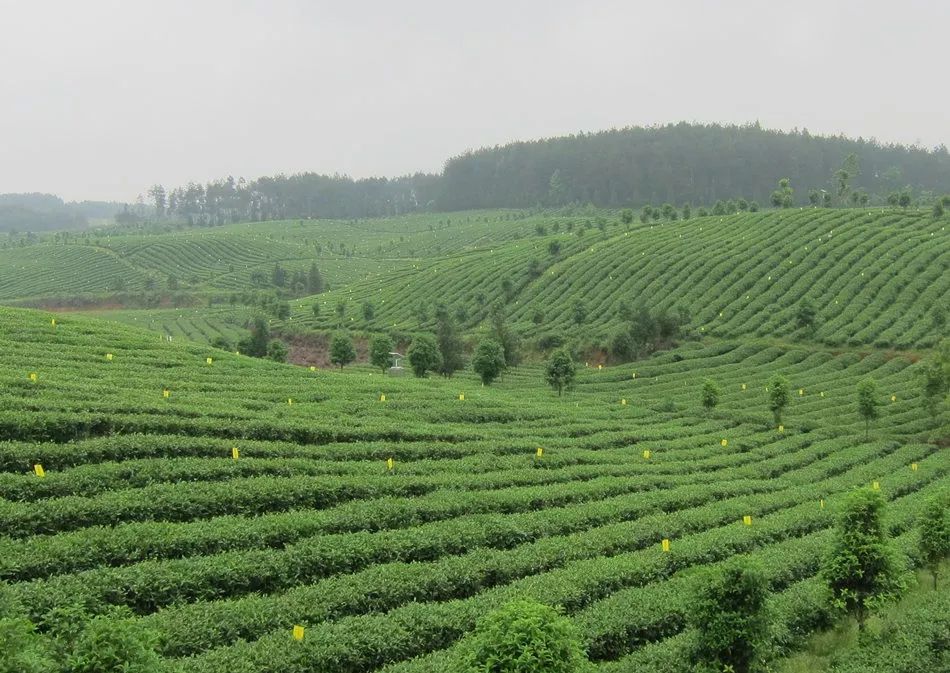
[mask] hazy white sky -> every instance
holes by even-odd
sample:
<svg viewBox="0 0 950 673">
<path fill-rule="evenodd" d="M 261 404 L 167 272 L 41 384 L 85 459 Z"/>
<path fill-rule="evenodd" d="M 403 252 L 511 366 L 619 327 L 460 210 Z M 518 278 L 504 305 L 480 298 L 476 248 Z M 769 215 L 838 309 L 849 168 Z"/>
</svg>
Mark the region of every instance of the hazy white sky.
<svg viewBox="0 0 950 673">
<path fill-rule="evenodd" d="M 930 147 L 950 141 L 950 90 L 948 84 L 950 4 L 947 0 L 771 2 L 759 0 L 561 2 L 557 0 L 400 1 L 236 0 L 0 0 L 0 192 L 48 191 L 70 199 L 133 199 L 157 181 L 171 187 L 193 180 L 310 171 L 367 176 L 439 170 L 446 158 L 469 148 L 585 130 L 680 121 L 760 122 L 765 126 L 869 137 Z"/>
</svg>

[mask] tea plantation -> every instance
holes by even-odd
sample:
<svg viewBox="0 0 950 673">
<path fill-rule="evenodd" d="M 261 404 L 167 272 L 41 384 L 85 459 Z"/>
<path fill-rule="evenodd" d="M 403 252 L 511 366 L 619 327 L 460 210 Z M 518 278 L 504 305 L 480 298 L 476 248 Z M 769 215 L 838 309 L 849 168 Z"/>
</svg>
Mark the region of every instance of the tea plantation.
<svg viewBox="0 0 950 673">
<path fill-rule="evenodd" d="M 157 635 L 163 671 L 184 673 L 448 671 L 477 620 L 514 598 L 530 597 L 562 607 L 580 631 L 593 666 L 605 673 L 684 670 L 691 592 L 703 570 L 741 556 L 758 560 L 768 576 L 774 640 L 782 651 L 833 620 L 817 576 L 844 495 L 861 485 L 879 490 L 888 502 L 886 527 L 911 564 L 918 564 L 915 525 L 926 499 L 950 486 L 950 451 L 934 441 L 937 426 L 921 406 L 919 354 L 742 338 L 777 328 L 790 303 L 808 293 L 820 301 L 827 320 L 818 332 L 825 339 L 925 343 L 932 337 L 919 324 L 929 301 L 946 300 L 948 251 L 922 217 L 831 212 L 816 220 L 792 213 L 777 231 L 759 232 L 754 215 L 738 217 L 722 231 L 697 231 L 680 247 L 686 224 L 624 232 L 603 249 L 606 259 L 579 252 L 556 264 L 550 286 L 537 282 L 521 291 L 557 307 L 587 278 L 591 306 L 612 306 L 613 296 L 596 294 L 604 276 L 623 273 L 625 292 L 650 292 L 664 267 L 677 268 L 684 282 L 669 286 L 669 301 L 691 296 L 697 323 L 716 335 L 626 366 L 580 368 L 574 390 L 560 398 L 546 386 L 540 366 L 516 367 L 487 388 L 468 372 L 445 378 L 390 377 L 365 367 L 317 371 L 253 359 L 113 322 L 20 309 L 0 309 L 0 578 L 42 631 L 71 608 L 102 615 L 122 606 Z M 867 436 L 855 402 L 858 381 L 876 380 L 881 413 Z M 775 373 L 788 377 L 792 395 L 780 428 L 772 421 L 766 389 Z M 699 405 L 703 380 L 714 379 L 723 393 L 714 411 Z M 467 292 L 421 272 L 407 282 L 441 283 L 446 294 Z M 750 252 L 726 257 L 715 253 L 731 241 Z M 524 249 L 502 251 L 520 264 Z M 638 255 L 643 240 L 660 252 Z"/>
</svg>

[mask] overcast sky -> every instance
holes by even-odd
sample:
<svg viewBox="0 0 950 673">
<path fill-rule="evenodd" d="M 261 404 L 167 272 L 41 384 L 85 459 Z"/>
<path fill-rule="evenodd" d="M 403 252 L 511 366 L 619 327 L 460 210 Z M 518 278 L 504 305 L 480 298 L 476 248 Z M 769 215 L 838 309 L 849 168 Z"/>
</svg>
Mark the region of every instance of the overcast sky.
<svg viewBox="0 0 950 673">
<path fill-rule="evenodd" d="M 775 2 L 759 0 L 561 2 L 557 0 L 393 1 L 241 0 L 0 0 L 0 192 L 45 191 L 71 199 L 132 200 L 156 181 L 168 186 L 217 178 L 311 171 L 366 176 L 440 170 L 445 159 L 469 148 L 580 131 L 680 121 L 760 122 L 768 127 L 862 136 L 931 147 L 950 142 L 950 89 L 948 83 L 950 4 L 947 0 Z"/>
</svg>

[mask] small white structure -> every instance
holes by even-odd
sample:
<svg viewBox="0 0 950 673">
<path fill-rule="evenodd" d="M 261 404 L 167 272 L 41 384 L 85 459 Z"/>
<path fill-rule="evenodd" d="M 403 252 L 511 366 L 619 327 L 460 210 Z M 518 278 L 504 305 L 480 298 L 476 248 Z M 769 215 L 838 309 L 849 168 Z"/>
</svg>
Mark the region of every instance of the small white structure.
<svg viewBox="0 0 950 673">
<path fill-rule="evenodd" d="M 404 373 L 404 369 L 399 365 L 399 360 L 404 357 L 404 356 L 396 352 L 390 352 L 389 354 L 393 359 L 393 365 L 389 368 L 388 373 L 392 375 L 401 375 Z"/>
</svg>

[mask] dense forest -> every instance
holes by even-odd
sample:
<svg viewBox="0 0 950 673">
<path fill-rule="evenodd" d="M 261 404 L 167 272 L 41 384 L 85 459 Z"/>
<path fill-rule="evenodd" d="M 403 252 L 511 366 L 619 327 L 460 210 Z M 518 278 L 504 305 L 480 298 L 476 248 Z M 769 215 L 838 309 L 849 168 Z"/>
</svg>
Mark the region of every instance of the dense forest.
<svg viewBox="0 0 950 673">
<path fill-rule="evenodd" d="M 609 207 L 670 203 L 712 204 L 718 200 L 743 197 L 767 204 L 779 179 L 790 178 L 796 204 L 807 204 L 809 191 L 826 189 L 830 193 L 837 192 L 836 176 L 849 158 L 849 189 L 868 195 L 863 202 L 884 203 L 888 194 L 902 190 L 925 202 L 950 188 L 950 157 L 945 146 L 930 150 L 841 137 L 813 136 L 806 131 L 785 132 L 762 129 L 759 125 L 732 126 L 679 124 L 645 128 L 636 127 L 512 144 L 470 152 L 447 160 L 442 175 L 418 174 L 396 178 L 355 179 L 309 173 L 261 178 L 248 182 L 230 177 L 204 185 L 194 183 L 168 191 L 158 184 L 148 191 L 152 212 L 194 223 L 216 224 L 235 221 L 319 217 L 343 218 L 394 215 L 423 210 L 445 211 L 501 207 L 558 206 L 574 202 Z"/>
<path fill-rule="evenodd" d="M 780 178 L 790 179 L 790 204 L 846 205 L 883 203 L 898 190 L 918 204 L 950 191 L 950 154 L 945 146 L 929 150 L 858 139 L 810 135 L 807 130 L 786 132 L 762 129 L 758 124 L 741 126 L 680 124 L 652 127 L 635 127 L 516 143 L 464 153 L 447 161 L 441 174 L 418 174 L 394 178 L 353 179 L 346 176 L 309 173 L 263 177 L 249 181 L 232 177 L 168 189 L 154 184 L 135 206 L 94 202 L 68 203 L 49 195 L 0 195 L 0 231 L 34 231 L 83 227 L 89 218 L 113 217 L 122 224 L 166 219 L 196 225 L 218 225 L 232 222 L 308 218 L 347 218 L 389 216 L 421 211 L 448 211 L 480 208 L 554 206 L 577 203 L 608 207 L 635 207 L 661 203 L 705 205 L 739 197 L 767 204 Z M 847 185 L 842 190 L 841 174 L 845 173 Z"/>
<path fill-rule="evenodd" d="M 467 153 L 446 162 L 437 199 L 440 210 L 500 207 L 529 207 L 537 204 L 554 205 L 576 202 L 612 207 L 664 203 L 711 204 L 718 200 L 740 196 L 766 203 L 780 178 L 790 178 L 798 204 L 806 204 L 809 189 L 837 190 L 834 175 L 851 153 L 857 158 L 857 171 L 851 169 L 851 186 L 883 199 L 891 192 L 907 189 L 919 197 L 928 198 L 928 193 L 942 193 L 950 189 L 950 155 L 944 146 L 931 151 L 839 137 L 816 137 L 805 131 L 789 133 L 762 129 L 759 125 L 740 126 L 694 125 L 683 123 L 659 127 L 622 129 L 529 142 L 523 142 Z"/>
<path fill-rule="evenodd" d="M 0 194 L 0 232 L 38 232 L 56 230 L 73 230 L 87 227 L 90 219 L 110 219 L 122 211 L 124 204 L 94 201 L 72 202 L 67 203 L 57 196 L 38 193 L 27 193 L 23 194 Z"/>
</svg>

